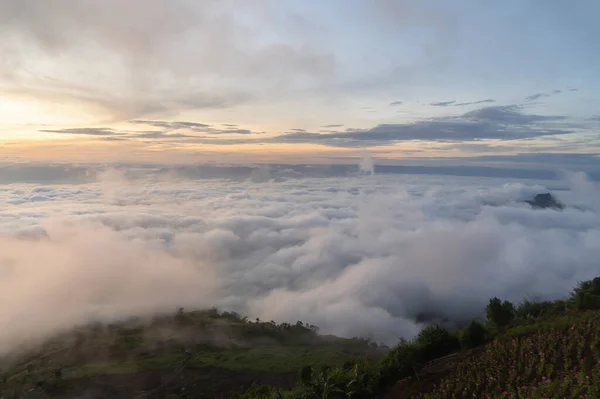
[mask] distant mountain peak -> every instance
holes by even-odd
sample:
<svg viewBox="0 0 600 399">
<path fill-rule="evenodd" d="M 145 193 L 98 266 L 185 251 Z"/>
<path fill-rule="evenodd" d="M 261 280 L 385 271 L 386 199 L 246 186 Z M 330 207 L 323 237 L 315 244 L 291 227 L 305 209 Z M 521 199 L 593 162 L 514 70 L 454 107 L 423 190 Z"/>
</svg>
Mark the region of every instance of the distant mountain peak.
<svg viewBox="0 0 600 399">
<path fill-rule="evenodd" d="M 565 206 L 559 202 L 549 193 L 544 193 L 542 194 L 537 194 L 533 200 L 527 200 L 525 201 L 535 209 L 544 209 L 548 208 L 561 210 L 565 208 Z"/>
</svg>

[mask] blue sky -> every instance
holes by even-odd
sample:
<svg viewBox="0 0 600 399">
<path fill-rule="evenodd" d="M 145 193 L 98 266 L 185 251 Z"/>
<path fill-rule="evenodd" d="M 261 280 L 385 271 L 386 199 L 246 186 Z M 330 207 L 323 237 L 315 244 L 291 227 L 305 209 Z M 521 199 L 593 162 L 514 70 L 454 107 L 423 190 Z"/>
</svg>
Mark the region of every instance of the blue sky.
<svg viewBox="0 0 600 399">
<path fill-rule="evenodd" d="M 57 158 L 76 158 L 75 145 L 97 160 L 149 160 L 158 148 L 173 152 L 173 158 L 191 161 L 221 159 L 223 153 L 234 154 L 228 161 L 282 161 L 290 155 L 310 162 L 311 154 L 336 162 L 343 157 L 356 156 L 358 151 L 370 151 L 374 157 L 388 159 L 499 156 L 536 152 L 594 154 L 599 153 L 600 71 L 600 3 L 596 1 L 502 1 L 313 0 L 197 1 L 185 0 L 69 1 L 0 0 L 0 135 L 11 158 L 39 158 L 51 148 Z M 270 156 L 261 158 L 261 145 Z"/>
</svg>

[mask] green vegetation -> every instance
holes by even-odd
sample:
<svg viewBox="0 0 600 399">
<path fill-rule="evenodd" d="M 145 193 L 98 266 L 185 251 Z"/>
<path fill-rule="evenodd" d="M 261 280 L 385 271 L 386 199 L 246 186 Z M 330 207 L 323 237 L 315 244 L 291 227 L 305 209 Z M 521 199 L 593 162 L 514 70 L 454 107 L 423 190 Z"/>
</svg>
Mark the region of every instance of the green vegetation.
<svg viewBox="0 0 600 399">
<path fill-rule="evenodd" d="M 484 326 L 480 323 L 476 321 L 472 321 L 459 333 L 460 339 L 460 343 L 461 347 L 467 349 L 476 347 L 484 344 L 486 340 L 486 331 Z"/>
<path fill-rule="evenodd" d="M 600 278 L 578 284 L 568 299 L 542 302 L 526 300 L 518 305 L 493 297 L 485 310 L 485 323 L 474 320 L 457 330 L 449 330 L 439 325 L 428 325 L 412 340 L 402 340 L 391 349 L 364 339 L 348 339 L 318 335 L 318 327 L 298 322 L 294 324 L 258 320 L 252 321 L 235 313 L 215 310 L 186 312 L 180 308 L 174 315 L 145 320 L 134 319 L 109 325 L 99 324 L 81 327 L 46 342 L 38 348 L 23 352 L 0 370 L 0 398 L 20 398 L 26 392 L 44 398 L 82 395 L 91 386 L 112 389 L 109 397 L 204 398 L 284 399 L 449 398 L 476 397 L 505 398 L 599 398 L 600 391 Z"/>
<path fill-rule="evenodd" d="M 256 382 L 274 383 L 285 388 L 293 387 L 300 369 L 308 366 L 322 368 L 327 366 L 334 367 L 365 358 L 380 358 L 386 350 L 367 340 L 318 335 L 318 327 L 298 322 L 294 324 L 258 320 L 251 321 L 233 312 L 220 312 L 215 309 L 189 312 L 180 309 L 172 316 L 164 316 L 146 320 L 135 319 L 108 325 L 99 324 L 76 328 L 73 332 L 55 337 L 39 347 L 25 351 L 15 359 L 6 359 L 0 371 L 0 398 L 19 398 L 26 392 L 35 392 L 38 397 L 58 397 L 81 394 L 90 385 L 97 386 L 99 380 L 106 389 L 116 385 L 122 386 L 123 394 L 110 397 L 132 397 L 150 388 L 156 397 L 213 397 L 217 395 L 231 396 L 237 392 L 242 392 Z"/>
<path fill-rule="evenodd" d="M 499 328 L 503 328 L 509 325 L 513 320 L 515 315 L 515 311 L 514 306 L 511 302 L 507 301 L 502 302 L 499 298 L 495 297 L 490 300 L 488 305 L 486 308 L 486 315 L 488 320 L 492 322 L 495 326 Z"/>
<path fill-rule="evenodd" d="M 437 325 L 431 325 L 424 328 L 418 335 L 415 341 L 418 348 L 419 358 L 420 361 L 425 362 L 447 355 L 455 351 L 460 349 L 459 339 L 444 328 Z"/>
<path fill-rule="evenodd" d="M 596 309 L 600 308 L 600 276 L 590 281 L 581 282 L 574 290 L 572 296 L 572 300 L 574 304 L 577 309 Z"/>
<path fill-rule="evenodd" d="M 287 391 L 266 387 L 255 387 L 242 396 L 247 399 L 287 398 L 292 399 L 319 398 L 327 399 L 388 397 L 393 398 L 413 397 L 434 399 L 453 398 L 600 398 L 600 313 L 594 310 L 600 309 L 600 278 L 578 284 L 570 299 L 544 302 L 525 301 L 516 307 L 510 302 L 492 298 L 486 308 L 487 326 L 474 320 L 459 331 L 449 331 L 438 325 L 426 326 L 413 341 L 403 340 L 377 364 L 359 364 L 354 368 L 326 369 L 315 375 L 313 371 L 302 374 L 301 382 L 295 389 Z M 433 372 L 444 362 L 451 367 L 444 368 L 442 376 Z M 433 374 L 433 381 L 426 378 Z M 484 348 L 477 348 L 489 342 Z M 398 388 L 393 386 L 399 381 Z"/>
<path fill-rule="evenodd" d="M 541 332 L 510 339 L 498 339 L 488 345 L 480 355 L 456 364 L 455 370 L 443 379 L 431 392 L 419 397 L 430 399 L 456 397 L 464 397 L 464 393 L 480 398 L 586 398 L 595 399 L 600 398 L 600 313 L 592 312 L 569 317 L 563 317 L 544 325 Z"/>
</svg>

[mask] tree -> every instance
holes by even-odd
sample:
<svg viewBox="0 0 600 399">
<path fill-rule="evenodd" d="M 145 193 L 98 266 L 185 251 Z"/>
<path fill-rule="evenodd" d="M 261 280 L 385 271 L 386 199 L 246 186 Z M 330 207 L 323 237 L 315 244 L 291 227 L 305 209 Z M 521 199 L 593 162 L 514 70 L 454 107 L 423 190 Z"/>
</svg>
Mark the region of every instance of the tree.
<svg viewBox="0 0 600 399">
<path fill-rule="evenodd" d="M 427 361 L 447 355 L 460 348 L 459 340 L 446 329 L 437 325 L 431 325 L 426 327 L 420 332 L 415 341 L 420 350 L 420 361 Z"/>
<path fill-rule="evenodd" d="M 414 374 L 414 368 L 419 359 L 420 350 L 417 344 L 404 340 L 402 340 L 397 346 L 390 350 L 381 362 L 380 367 L 380 379 L 383 385 L 391 384 L 400 379 L 408 377 Z"/>
<path fill-rule="evenodd" d="M 571 300 L 574 306 L 578 309 L 585 310 L 600 309 L 600 277 L 597 277 L 592 280 L 580 282 L 576 288 L 573 291 L 571 295 Z"/>
<path fill-rule="evenodd" d="M 511 302 L 507 301 L 502 302 L 499 298 L 495 297 L 490 299 L 489 303 L 486 308 L 486 313 L 487 319 L 496 325 L 497 327 L 502 328 L 506 327 L 513 320 L 515 315 L 515 311 L 514 306 Z"/>
<path fill-rule="evenodd" d="M 484 344 L 485 342 L 486 331 L 484 326 L 480 323 L 476 321 L 471 321 L 460 333 L 460 338 L 461 346 L 465 348 L 473 348 Z"/>
</svg>

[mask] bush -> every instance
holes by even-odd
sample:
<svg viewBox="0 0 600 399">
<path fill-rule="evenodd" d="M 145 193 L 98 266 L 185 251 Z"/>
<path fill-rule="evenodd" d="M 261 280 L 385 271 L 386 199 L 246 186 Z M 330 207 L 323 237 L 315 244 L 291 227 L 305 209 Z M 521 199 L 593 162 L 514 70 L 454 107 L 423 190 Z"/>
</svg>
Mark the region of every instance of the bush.
<svg viewBox="0 0 600 399">
<path fill-rule="evenodd" d="M 567 308 L 567 302 L 562 300 L 553 301 L 535 302 L 526 300 L 517 307 L 515 311 L 515 315 L 517 319 L 537 318 L 558 315 L 565 312 Z"/>
<path fill-rule="evenodd" d="M 449 354 L 461 348 L 458 338 L 450 333 L 447 329 L 437 325 L 432 325 L 426 327 L 420 332 L 415 341 L 419 349 L 419 361 L 429 361 Z"/>
<path fill-rule="evenodd" d="M 577 309 L 584 310 L 600 309 L 600 277 L 588 281 L 580 282 L 571 295 L 571 300 L 573 304 Z"/>
<path fill-rule="evenodd" d="M 487 319 L 491 321 L 494 325 L 500 328 L 503 328 L 510 324 L 510 322 L 514 319 L 515 313 L 514 306 L 511 302 L 507 301 L 502 302 L 499 298 L 495 297 L 490 299 L 489 303 L 486 308 Z"/>
<path fill-rule="evenodd" d="M 480 323 L 476 321 L 471 321 L 465 328 L 460 331 L 460 343 L 463 348 L 473 348 L 484 344 L 486 340 L 486 330 L 484 326 Z"/>
<path fill-rule="evenodd" d="M 369 370 L 368 364 L 359 362 L 360 363 L 348 364 L 344 367 L 324 368 L 320 371 L 316 371 L 311 367 L 306 367 L 301 370 L 301 384 L 286 397 L 296 399 L 321 398 L 326 399 L 370 399 L 374 397 L 378 386 L 378 380 L 376 375 Z"/>
</svg>

